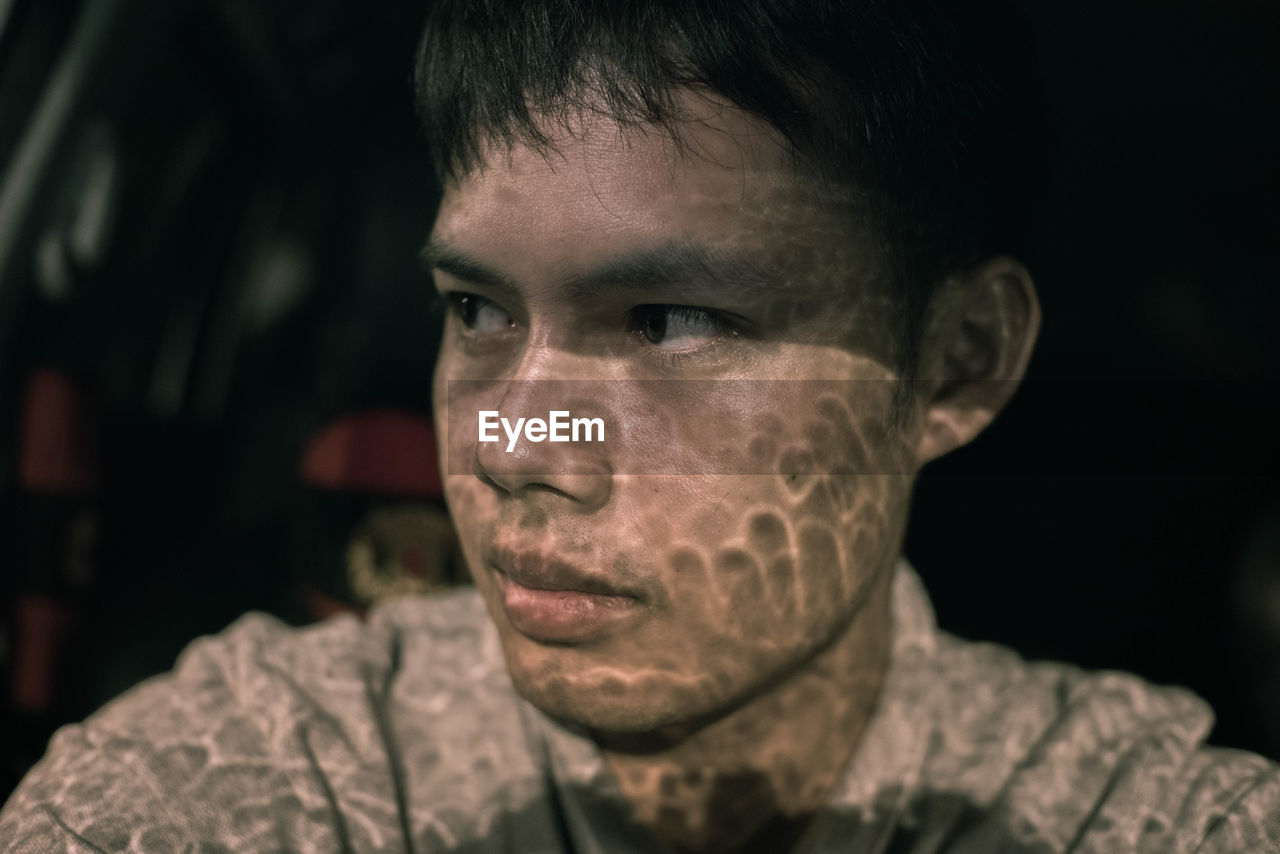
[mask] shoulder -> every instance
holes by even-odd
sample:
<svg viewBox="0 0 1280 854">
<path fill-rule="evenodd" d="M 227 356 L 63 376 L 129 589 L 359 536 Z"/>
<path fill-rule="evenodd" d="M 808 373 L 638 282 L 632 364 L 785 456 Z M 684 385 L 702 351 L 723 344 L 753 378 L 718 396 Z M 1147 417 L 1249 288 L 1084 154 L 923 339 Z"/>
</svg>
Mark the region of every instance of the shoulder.
<svg viewBox="0 0 1280 854">
<path fill-rule="evenodd" d="M 1052 851 L 1280 852 L 1280 771 L 1274 763 L 1249 753 L 1207 747 L 1204 742 L 1213 725 L 1212 711 L 1201 698 L 1182 688 L 1154 685 L 1134 675 L 1113 671 L 1091 672 L 1056 662 L 1027 662 L 1007 648 L 941 636 L 930 669 L 936 690 L 927 775 L 937 786 L 967 793 L 988 806 L 988 831 Z"/>
<path fill-rule="evenodd" d="M 284 832 L 292 844 L 307 850 L 328 850 L 337 822 L 351 835 L 397 826 L 396 768 L 388 744 L 388 707 L 402 697 L 411 703 L 417 690 L 435 691 L 454 679 L 484 671 L 492 680 L 502 673 L 497 663 L 483 661 L 497 649 L 484 639 L 483 610 L 472 593 L 456 593 L 429 600 L 394 602 L 374 612 L 366 623 L 344 616 L 298 630 L 262 613 L 247 615 L 218 635 L 197 640 L 182 653 L 174 670 L 133 688 L 82 723 L 57 731 L 45 756 L 21 784 L 0 815 L 0 838 L 10 845 L 5 851 L 43 851 L 89 843 L 106 849 L 181 850 L 188 844 L 216 840 L 234 850 L 255 850 Z M 404 649 L 441 665 L 405 667 Z M 360 795 L 344 802 L 347 791 Z"/>
</svg>

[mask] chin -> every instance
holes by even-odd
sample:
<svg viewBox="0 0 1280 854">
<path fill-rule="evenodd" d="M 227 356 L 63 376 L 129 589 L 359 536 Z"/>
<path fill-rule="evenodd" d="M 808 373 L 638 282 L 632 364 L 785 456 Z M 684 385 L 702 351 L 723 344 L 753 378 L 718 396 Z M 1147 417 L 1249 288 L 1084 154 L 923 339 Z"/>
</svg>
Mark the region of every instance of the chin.
<svg viewBox="0 0 1280 854">
<path fill-rule="evenodd" d="M 589 666 L 576 669 L 571 665 L 555 667 L 531 666 L 521 657 L 508 655 L 508 666 L 515 688 L 522 697 L 548 715 L 570 724 L 602 733 L 641 734 L 675 728 L 705 713 L 708 698 L 703 694 L 701 703 L 693 703 L 688 691 L 668 689 L 634 680 L 625 680 L 618 671 L 611 669 L 609 673 L 591 674 Z"/>
<path fill-rule="evenodd" d="M 595 696 L 574 697 L 564 696 L 546 696 L 538 692 L 524 692 L 520 693 L 531 703 L 548 715 L 569 724 L 595 732 L 622 735 L 640 735 L 669 729 L 680 723 L 680 716 L 671 710 L 659 709 L 623 697 L 613 701 Z"/>
</svg>

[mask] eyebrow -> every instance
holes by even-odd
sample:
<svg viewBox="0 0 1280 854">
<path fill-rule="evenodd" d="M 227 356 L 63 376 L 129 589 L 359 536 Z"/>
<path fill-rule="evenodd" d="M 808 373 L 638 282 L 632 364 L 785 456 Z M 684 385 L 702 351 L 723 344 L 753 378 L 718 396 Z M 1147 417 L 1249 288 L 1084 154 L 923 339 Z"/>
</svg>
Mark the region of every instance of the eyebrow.
<svg viewBox="0 0 1280 854">
<path fill-rule="evenodd" d="M 432 238 L 419 254 L 423 264 L 428 270 L 436 269 L 468 282 L 487 285 L 501 290 L 513 292 L 517 290 L 511 279 L 499 272 L 488 267 L 470 254 L 460 250 L 437 238 Z"/>
<path fill-rule="evenodd" d="M 778 280 L 745 258 L 720 252 L 690 242 L 674 242 L 622 254 L 591 270 L 566 276 L 562 281 L 571 297 L 579 298 L 605 291 L 632 290 L 640 291 L 676 285 L 704 284 L 741 291 L 777 294 L 785 290 Z M 425 264 L 462 280 L 513 293 L 518 290 L 511 277 L 482 263 L 473 256 L 433 237 L 420 254 Z"/>
</svg>

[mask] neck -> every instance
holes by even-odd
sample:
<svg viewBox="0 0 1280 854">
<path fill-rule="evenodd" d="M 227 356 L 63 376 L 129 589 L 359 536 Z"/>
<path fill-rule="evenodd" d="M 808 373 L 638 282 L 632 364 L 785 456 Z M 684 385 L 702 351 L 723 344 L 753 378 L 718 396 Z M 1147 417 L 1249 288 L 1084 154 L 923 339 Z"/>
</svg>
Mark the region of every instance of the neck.
<svg viewBox="0 0 1280 854">
<path fill-rule="evenodd" d="M 891 635 L 888 601 L 892 573 L 888 573 L 842 634 L 801 669 L 728 714 L 678 737 L 667 735 L 612 737 L 597 734 L 597 740 L 637 818 L 678 850 L 704 852 L 752 850 L 783 851 L 791 847 L 813 815 L 825 805 L 858 744 L 873 711 L 887 667 Z"/>
</svg>

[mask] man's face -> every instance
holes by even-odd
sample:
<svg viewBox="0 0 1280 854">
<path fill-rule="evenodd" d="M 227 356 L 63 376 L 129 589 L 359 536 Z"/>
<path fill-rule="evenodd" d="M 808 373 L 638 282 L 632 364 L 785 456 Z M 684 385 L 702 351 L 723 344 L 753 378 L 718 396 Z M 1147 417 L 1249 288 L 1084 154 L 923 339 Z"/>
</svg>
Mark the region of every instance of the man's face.
<svg viewBox="0 0 1280 854">
<path fill-rule="evenodd" d="M 913 437 L 890 426 L 894 345 L 883 259 L 854 195 L 800 176 L 770 129 L 727 106 L 688 99 L 699 120 L 683 126 L 680 146 L 656 128 L 623 132 L 607 118 L 590 118 L 556 137 L 556 152 L 493 149 L 482 168 L 447 187 L 428 247 L 437 286 L 452 304 L 436 374 L 435 397 L 448 499 L 470 570 L 496 624 L 516 688 L 545 711 L 603 731 L 639 733 L 727 712 L 806 664 L 876 605 L 899 550 L 911 483 Z M 477 443 L 477 412 L 483 408 L 507 418 L 546 417 L 551 409 L 603 418 L 610 433 L 605 444 L 530 442 Z"/>
</svg>

